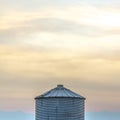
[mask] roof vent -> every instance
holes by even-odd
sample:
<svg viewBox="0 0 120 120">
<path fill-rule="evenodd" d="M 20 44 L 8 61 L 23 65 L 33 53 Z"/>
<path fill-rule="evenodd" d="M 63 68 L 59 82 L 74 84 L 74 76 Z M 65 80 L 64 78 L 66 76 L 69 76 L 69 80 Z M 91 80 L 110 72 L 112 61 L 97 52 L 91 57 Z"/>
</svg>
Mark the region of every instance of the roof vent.
<svg viewBox="0 0 120 120">
<path fill-rule="evenodd" d="M 60 84 L 56 86 L 59 88 L 63 88 L 63 85 Z"/>
</svg>

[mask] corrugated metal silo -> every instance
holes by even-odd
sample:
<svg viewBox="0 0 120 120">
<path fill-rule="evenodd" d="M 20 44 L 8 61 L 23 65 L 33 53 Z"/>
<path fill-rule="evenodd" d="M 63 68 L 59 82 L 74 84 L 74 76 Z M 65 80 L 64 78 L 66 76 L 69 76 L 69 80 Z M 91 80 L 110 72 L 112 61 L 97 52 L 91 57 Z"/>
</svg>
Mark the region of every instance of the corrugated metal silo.
<svg viewBox="0 0 120 120">
<path fill-rule="evenodd" d="M 39 96 L 35 98 L 36 102 L 36 120 L 84 120 L 84 104 L 85 98 L 79 95 L 64 87 L 62 86 L 64 85 L 57 85 L 57 87 Z"/>
</svg>

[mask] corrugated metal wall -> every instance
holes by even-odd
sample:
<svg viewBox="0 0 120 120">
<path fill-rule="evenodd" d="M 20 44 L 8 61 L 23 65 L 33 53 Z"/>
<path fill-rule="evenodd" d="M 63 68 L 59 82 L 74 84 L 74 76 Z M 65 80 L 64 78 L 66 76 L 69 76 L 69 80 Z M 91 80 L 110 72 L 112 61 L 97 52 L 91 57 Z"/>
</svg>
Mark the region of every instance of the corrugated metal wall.
<svg viewBox="0 0 120 120">
<path fill-rule="evenodd" d="M 84 120 L 84 99 L 76 98 L 64 98 L 60 97 L 62 98 L 44 98 L 36 99 L 36 120 Z"/>
</svg>

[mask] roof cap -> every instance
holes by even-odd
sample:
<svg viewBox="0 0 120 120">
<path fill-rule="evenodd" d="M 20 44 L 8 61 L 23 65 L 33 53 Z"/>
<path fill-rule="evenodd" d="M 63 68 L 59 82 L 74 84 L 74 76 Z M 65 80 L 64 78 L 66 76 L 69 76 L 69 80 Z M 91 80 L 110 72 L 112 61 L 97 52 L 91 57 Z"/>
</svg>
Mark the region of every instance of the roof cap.
<svg viewBox="0 0 120 120">
<path fill-rule="evenodd" d="M 56 86 L 59 88 L 60 86 L 60 88 L 64 86 L 60 84 Z"/>
</svg>

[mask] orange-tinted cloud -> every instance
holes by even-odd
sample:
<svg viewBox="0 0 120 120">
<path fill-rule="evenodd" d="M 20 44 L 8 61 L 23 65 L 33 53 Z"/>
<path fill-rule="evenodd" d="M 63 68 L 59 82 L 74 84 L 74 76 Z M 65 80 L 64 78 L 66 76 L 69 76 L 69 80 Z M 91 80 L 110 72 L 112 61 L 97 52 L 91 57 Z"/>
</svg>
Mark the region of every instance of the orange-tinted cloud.
<svg viewBox="0 0 120 120">
<path fill-rule="evenodd" d="M 119 102 L 119 98 L 116 96 L 119 96 L 119 92 L 120 88 L 119 86 L 120 82 L 119 81 L 120 77 L 119 75 L 120 65 L 119 58 L 117 61 L 111 58 L 115 56 L 113 56 L 109 59 L 101 56 L 90 56 L 87 52 L 86 54 L 85 52 L 86 56 L 79 56 L 79 53 L 75 55 L 73 54 L 70 55 L 64 52 L 60 51 L 29 51 L 29 50 L 7 47 L 3 46 L 5 47 L 0 47 L 1 52 L 0 53 L 0 59 L 1 57 L 0 64 L 1 68 L 0 69 L 1 73 L 0 88 L 1 93 L 0 98 L 4 99 L 8 99 L 11 101 L 13 98 L 13 101 L 19 99 L 21 100 L 20 104 L 25 104 L 25 102 L 26 98 L 29 102 L 28 106 L 26 106 L 26 110 L 28 108 L 31 103 L 32 105 L 34 101 L 33 99 L 36 95 L 41 93 L 44 91 L 49 89 L 59 83 L 62 83 L 82 94 L 87 97 L 88 101 L 87 104 L 89 104 L 87 108 L 89 110 L 104 110 L 113 109 L 112 106 L 110 109 L 109 105 L 113 106 L 117 106 Z M 18 109 L 21 109 L 18 104 L 16 101 L 16 105 Z M 3 109 L 5 104 L 4 100 L 2 101 L 3 107 L 2 106 Z M 106 103 L 106 106 L 102 107 L 98 105 L 101 104 L 105 105 Z M 12 107 L 8 101 L 7 105 Z M 104 97 L 103 101 L 99 98 Z M 119 109 L 119 107 L 117 107 L 113 110 Z M 112 101 L 116 100 L 116 104 Z M 87 54 L 89 55 L 87 58 Z M 109 94 L 109 96 L 106 95 Z M 95 107 L 94 105 L 95 102 Z"/>
</svg>

